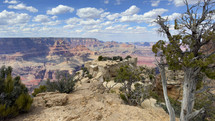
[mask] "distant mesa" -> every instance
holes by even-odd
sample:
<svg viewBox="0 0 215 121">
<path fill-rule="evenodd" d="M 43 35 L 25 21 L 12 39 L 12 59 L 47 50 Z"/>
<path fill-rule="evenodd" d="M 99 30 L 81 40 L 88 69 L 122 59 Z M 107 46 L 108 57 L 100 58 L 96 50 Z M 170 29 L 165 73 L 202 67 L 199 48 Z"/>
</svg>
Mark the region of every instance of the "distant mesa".
<svg viewBox="0 0 215 121">
<path fill-rule="evenodd" d="M 152 45 L 148 42 L 143 42 L 145 43 L 139 42 L 134 42 L 134 45 L 141 46 L 150 46 Z"/>
<path fill-rule="evenodd" d="M 144 42 L 143 46 L 150 46 L 150 43 L 148 42 Z"/>
</svg>

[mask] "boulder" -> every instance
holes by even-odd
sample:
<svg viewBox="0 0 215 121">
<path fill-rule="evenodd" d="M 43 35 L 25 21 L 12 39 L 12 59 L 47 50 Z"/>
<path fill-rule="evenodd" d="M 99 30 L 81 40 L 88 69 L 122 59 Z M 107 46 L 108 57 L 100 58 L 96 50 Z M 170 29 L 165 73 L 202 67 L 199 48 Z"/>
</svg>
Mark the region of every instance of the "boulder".
<svg viewBox="0 0 215 121">
<path fill-rule="evenodd" d="M 52 92 L 44 92 L 46 93 L 42 93 L 36 94 L 38 95 L 34 98 L 33 105 L 33 106 L 40 107 L 49 107 L 58 106 L 62 106 L 66 104 L 68 99 L 68 95 L 64 93 Z"/>
<path fill-rule="evenodd" d="M 156 106 L 156 100 L 152 98 L 144 100 L 141 104 L 141 107 L 146 108 L 155 108 Z"/>
</svg>

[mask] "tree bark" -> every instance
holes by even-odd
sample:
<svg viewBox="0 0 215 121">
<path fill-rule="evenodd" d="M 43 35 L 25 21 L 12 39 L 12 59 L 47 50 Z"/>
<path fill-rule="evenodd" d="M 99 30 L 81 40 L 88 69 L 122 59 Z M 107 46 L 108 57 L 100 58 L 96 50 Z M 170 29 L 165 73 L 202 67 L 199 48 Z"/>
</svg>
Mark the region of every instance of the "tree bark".
<svg viewBox="0 0 215 121">
<path fill-rule="evenodd" d="M 161 65 L 159 68 L 160 72 L 161 72 L 162 84 L 163 90 L 163 94 L 165 99 L 165 103 L 169 113 L 170 121 L 175 121 L 175 113 L 173 107 L 172 107 L 168 97 L 167 90 L 167 83 L 166 79 L 165 70 L 164 66 Z"/>
<path fill-rule="evenodd" d="M 180 121 L 188 121 L 190 120 L 189 115 L 192 114 L 193 109 L 195 100 L 196 83 L 196 78 L 195 80 L 194 76 L 195 78 L 194 71 L 192 68 L 188 68 L 186 69 L 185 70 L 184 76 L 183 93 L 183 97 L 182 104 L 181 108 Z"/>
</svg>

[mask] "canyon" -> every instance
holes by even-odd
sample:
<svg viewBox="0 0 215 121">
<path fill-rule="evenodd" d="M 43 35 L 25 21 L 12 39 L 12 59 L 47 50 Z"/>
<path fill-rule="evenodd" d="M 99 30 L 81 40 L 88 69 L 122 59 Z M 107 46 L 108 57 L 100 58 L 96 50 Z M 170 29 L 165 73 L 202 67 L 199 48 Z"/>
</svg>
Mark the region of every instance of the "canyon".
<svg viewBox="0 0 215 121">
<path fill-rule="evenodd" d="M 154 66 L 154 55 L 151 49 L 154 43 L 144 42 L 126 42 L 126 43 L 110 41 L 106 42 L 101 41 L 95 38 L 58 38 L 48 37 L 46 38 L 0 38 L 0 66 L 11 66 L 13 69 L 13 75 L 21 77 L 22 81 L 28 88 L 31 93 L 35 87 L 44 83 L 44 80 L 50 79 L 55 81 L 55 76 L 58 71 L 65 71 L 71 74 L 80 69 L 86 61 L 97 59 L 98 55 L 111 56 L 120 56 L 125 57 L 128 55 L 138 58 L 137 64 L 140 65 Z"/>
</svg>

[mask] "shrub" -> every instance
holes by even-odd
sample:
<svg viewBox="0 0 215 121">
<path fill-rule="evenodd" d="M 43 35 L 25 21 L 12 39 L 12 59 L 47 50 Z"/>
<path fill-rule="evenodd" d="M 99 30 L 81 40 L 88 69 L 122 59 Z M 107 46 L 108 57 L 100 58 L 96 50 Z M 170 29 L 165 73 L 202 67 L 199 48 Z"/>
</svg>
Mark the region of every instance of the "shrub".
<svg viewBox="0 0 215 121">
<path fill-rule="evenodd" d="M 101 57 L 100 55 L 98 58 L 98 61 L 102 61 L 103 59 L 102 55 Z"/>
<path fill-rule="evenodd" d="M 39 88 L 35 88 L 33 93 L 31 94 L 35 97 L 38 93 L 46 92 L 47 91 L 47 87 L 44 85 L 40 85 L 40 87 Z"/>
<path fill-rule="evenodd" d="M 125 102 L 126 103 L 130 105 L 137 105 L 137 103 L 136 103 L 139 97 L 142 93 L 137 91 L 141 91 L 139 90 L 132 90 L 132 84 L 141 80 L 139 71 L 138 70 L 128 66 L 123 66 L 118 70 L 117 71 L 117 76 L 116 76 L 114 81 L 117 83 L 121 83 L 123 85 L 120 89 L 121 93 L 122 91 L 121 97 Z"/>
<path fill-rule="evenodd" d="M 198 110 L 199 109 L 203 108 L 205 109 L 204 113 L 199 115 L 192 120 L 193 121 L 215 121 L 215 107 L 214 109 L 215 102 L 215 98 L 214 94 L 212 94 L 208 89 L 208 91 L 200 93 L 196 96 L 194 108 Z"/>
<path fill-rule="evenodd" d="M 108 57 L 103 57 L 102 61 L 112 60 L 112 58 Z"/>
<path fill-rule="evenodd" d="M 87 68 L 86 67 L 82 67 L 81 70 L 83 70 L 84 74 L 87 73 L 85 74 L 89 74 L 89 72 Z"/>
<path fill-rule="evenodd" d="M 122 61 L 124 59 L 120 56 L 113 56 L 112 60 L 116 60 L 114 61 L 118 60 Z"/>
<path fill-rule="evenodd" d="M 90 74 L 87 74 L 87 76 L 90 80 L 91 79 L 94 77 Z"/>
<path fill-rule="evenodd" d="M 133 58 L 129 55 L 124 58 L 126 59 Z"/>
<path fill-rule="evenodd" d="M 8 67 L 2 66 L 0 70 L 0 120 L 2 120 L 6 118 L 13 117 L 21 113 L 29 111 L 30 108 L 33 101 L 33 100 L 28 93 L 28 89 L 26 88 L 24 84 L 22 84 L 19 76 L 18 76 L 14 78 L 12 76 L 12 67 Z"/>
<path fill-rule="evenodd" d="M 103 61 L 112 60 L 116 60 L 114 61 L 118 60 L 122 61 L 124 59 L 120 56 L 107 57 L 99 56 L 98 59 L 98 61 Z"/>
<path fill-rule="evenodd" d="M 70 93 L 74 91 L 74 87 L 76 82 L 77 81 L 73 79 L 73 76 L 68 73 L 64 72 L 59 72 L 58 70 L 56 77 L 57 80 L 52 82 L 49 81 L 51 80 L 47 80 L 46 87 L 47 85 L 47 91 L 51 92 L 55 91 L 59 91 L 61 93 Z"/>
<path fill-rule="evenodd" d="M 170 97 L 169 98 L 170 102 L 175 112 L 176 117 L 179 117 L 180 116 L 181 108 L 181 103 L 178 101 Z M 167 112 L 165 113 L 168 113 L 168 109 L 167 109 L 166 105 L 159 103 L 162 108 Z"/>
</svg>

